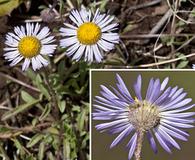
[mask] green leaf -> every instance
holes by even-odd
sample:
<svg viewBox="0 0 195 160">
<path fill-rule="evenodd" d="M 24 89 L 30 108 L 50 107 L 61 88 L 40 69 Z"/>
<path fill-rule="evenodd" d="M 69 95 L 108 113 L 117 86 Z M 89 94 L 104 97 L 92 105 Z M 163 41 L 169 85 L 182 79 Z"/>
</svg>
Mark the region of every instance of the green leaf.
<svg viewBox="0 0 195 160">
<path fill-rule="evenodd" d="M 84 138 L 82 142 L 82 147 L 80 148 L 87 148 L 85 147 L 89 145 L 88 144 L 89 138 L 90 138 L 88 133 L 87 133 Z"/>
<path fill-rule="evenodd" d="M 48 156 L 48 160 L 55 160 L 54 156 L 51 151 L 50 153 L 49 151 Z"/>
<path fill-rule="evenodd" d="M 60 136 L 53 135 L 52 138 L 53 136 L 52 147 L 56 150 L 60 149 L 59 148 L 59 146 L 61 142 L 59 141 L 61 141 L 59 137 Z"/>
<path fill-rule="evenodd" d="M 35 117 L 32 121 L 32 125 L 35 126 L 36 126 L 36 125 L 39 121 L 37 117 Z"/>
<path fill-rule="evenodd" d="M 179 69 L 185 68 L 188 64 L 190 62 L 186 61 L 181 61 L 177 66 L 176 68 Z"/>
<path fill-rule="evenodd" d="M 187 59 L 184 54 L 183 54 L 179 52 L 175 54 L 177 55 L 176 56 L 179 58 L 183 58 L 180 60 L 185 60 L 186 62 Z"/>
<path fill-rule="evenodd" d="M 126 33 L 131 31 L 139 27 L 138 26 L 137 24 L 128 23 L 124 29 L 123 32 L 123 34 L 127 34 Z"/>
<path fill-rule="evenodd" d="M 64 13 L 64 1 L 62 0 L 60 0 L 60 7 L 59 12 L 60 10 L 60 15 L 63 15 Z"/>
<path fill-rule="evenodd" d="M 194 17 L 195 17 L 195 10 L 194 8 L 191 12 L 191 16 Z"/>
<path fill-rule="evenodd" d="M 4 4 L 9 2 L 11 0 L 0 0 L 0 5 Z"/>
<path fill-rule="evenodd" d="M 44 156 L 45 144 L 43 141 L 41 144 L 40 142 L 38 155 L 38 160 L 43 160 Z"/>
<path fill-rule="evenodd" d="M 59 133 L 58 129 L 57 129 L 53 127 L 49 127 L 48 129 L 47 127 L 47 132 L 48 132 L 55 135 L 59 135 Z"/>
<path fill-rule="evenodd" d="M 17 149 L 19 150 L 20 154 L 20 155 L 24 156 L 25 155 L 25 151 L 23 146 L 20 142 L 20 141 L 17 140 L 19 139 L 12 139 L 12 140 L 14 143 Z"/>
<path fill-rule="evenodd" d="M 29 156 L 24 160 L 37 160 L 31 155 Z"/>
<path fill-rule="evenodd" d="M 12 110 L 9 111 L 2 115 L 1 120 L 4 121 L 15 116 L 20 113 L 24 111 L 29 109 L 36 104 L 39 103 L 40 100 L 34 100 L 30 102 L 22 105 L 18 106 Z"/>
<path fill-rule="evenodd" d="M 101 3 L 100 8 L 99 6 L 100 11 L 104 11 L 105 13 L 105 10 L 106 6 L 109 1 L 110 0 L 105 0 L 101 1 Z"/>
<path fill-rule="evenodd" d="M 82 131 L 84 126 L 86 115 L 87 111 L 86 113 L 86 109 L 83 109 L 79 116 L 78 121 L 78 128 L 80 132 Z"/>
<path fill-rule="evenodd" d="M 64 158 L 66 159 L 70 159 L 70 154 L 71 150 L 69 141 L 68 140 L 64 138 L 63 143 L 63 150 Z"/>
<path fill-rule="evenodd" d="M 79 112 L 80 112 L 81 107 L 77 105 L 73 105 L 72 107 L 72 111 Z"/>
<path fill-rule="evenodd" d="M 24 91 L 21 91 L 21 96 L 24 101 L 28 103 L 29 102 L 36 100 L 35 98 L 34 98 L 28 93 Z"/>
<path fill-rule="evenodd" d="M 66 101 L 60 101 L 58 102 L 58 106 L 59 108 L 61 113 L 63 113 L 65 111 L 66 105 Z"/>
<path fill-rule="evenodd" d="M 40 76 L 41 75 L 37 75 L 36 80 L 36 84 L 38 88 L 45 97 L 49 100 L 51 99 L 50 95 L 48 91 L 44 85 L 42 84 L 43 82 Z"/>
<path fill-rule="evenodd" d="M 39 118 L 40 121 L 44 120 L 48 115 L 50 113 L 51 109 L 51 104 L 47 104 L 44 109 L 40 117 Z"/>
<path fill-rule="evenodd" d="M 17 8 L 20 4 L 21 2 L 18 0 L 0 0 L 0 17 L 6 15 L 10 14 L 11 13 L 13 9 Z"/>
<path fill-rule="evenodd" d="M 35 77 L 37 76 L 37 72 L 35 73 L 30 67 L 26 72 L 27 76 L 33 81 L 33 84 L 35 84 Z"/>
<path fill-rule="evenodd" d="M 40 134 L 36 134 L 36 136 L 35 134 L 27 144 L 27 148 L 34 147 L 32 146 L 36 145 L 41 139 L 42 141 L 43 135 Z"/>
<path fill-rule="evenodd" d="M 49 94 L 47 89 L 41 84 L 40 84 L 36 87 L 38 87 L 45 97 L 49 100 L 51 99 L 51 98 L 50 94 Z"/>
</svg>

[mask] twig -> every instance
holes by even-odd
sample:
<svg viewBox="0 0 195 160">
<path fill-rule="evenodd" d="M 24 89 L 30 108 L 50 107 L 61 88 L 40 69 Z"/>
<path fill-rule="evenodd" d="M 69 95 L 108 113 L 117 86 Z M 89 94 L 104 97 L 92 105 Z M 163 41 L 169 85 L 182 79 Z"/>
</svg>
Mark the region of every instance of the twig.
<svg viewBox="0 0 195 160">
<path fill-rule="evenodd" d="M 128 8 L 128 10 L 136 10 L 149 7 L 156 5 L 160 3 L 161 3 L 162 0 L 152 0 L 154 1 L 144 3 L 139 5 L 133 6 Z"/>
<path fill-rule="evenodd" d="M 121 35 L 120 38 L 123 39 L 146 39 L 151 38 L 166 37 L 184 37 L 191 36 L 195 36 L 195 34 L 190 34 L 186 33 L 188 34 L 182 33 L 184 34 L 143 34 L 137 35 L 139 34 L 132 35 L 134 34 L 128 35 Z"/>
<path fill-rule="evenodd" d="M 31 132 L 37 129 L 44 128 L 45 128 L 52 125 L 52 123 L 50 122 L 44 122 L 46 123 L 42 123 L 35 126 L 31 125 L 33 126 L 27 126 L 19 128 L 19 127 L 6 126 L 6 128 L 11 129 L 9 130 L 20 131 L 26 133 Z"/>
<path fill-rule="evenodd" d="M 121 66 L 117 65 L 119 66 L 113 66 L 116 68 L 124 68 L 128 69 L 137 68 L 147 68 L 156 66 L 160 65 L 167 64 L 171 63 L 176 62 L 182 59 L 191 57 L 195 56 L 195 53 L 193 53 L 180 57 L 173 59 L 168 60 L 155 63 L 145 64 L 132 66 L 128 65 L 129 66 Z"/>
<path fill-rule="evenodd" d="M 0 105 L 0 110 L 11 110 L 11 108 L 4 106 Z"/>
<path fill-rule="evenodd" d="M 63 53 L 59 55 L 59 56 L 54 59 L 54 64 L 56 64 L 62 59 L 66 56 L 66 52 L 63 52 Z"/>
<path fill-rule="evenodd" d="M 193 0 L 188 0 L 194 5 L 195 5 L 195 2 L 191 1 Z"/>
<path fill-rule="evenodd" d="M 172 13 L 170 9 L 166 12 L 166 13 L 158 22 L 152 29 L 149 34 L 149 35 L 152 34 L 158 33 L 159 30 L 164 26 L 167 21 L 172 15 Z M 149 43 L 150 39 L 146 40 L 142 43 L 146 44 Z"/>
<path fill-rule="evenodd" d="M 175 62 L 185 58 L 187 58 L 195 56 L 195 53 L 191 53 L 193 54 L 186 55 L 178 58 L 172 59 L 169 60 L 156 63 L 147 64 L 135 66 L 133 67 L 137 68 L 144 68 L 156 66 L 166 64 Z M 128 66 L 127 67 L 128 69 Z"/>
<path fill-rule="evenodd" d="M 176 32 L 176 17 L 174 13 L 173 15 L 171 27 L 171 34 L 175 34 Z M 179 1 L 177 0 L 176 1 L 174 4 L 175 4 L 175 8 L 174 11 L 176 12 L 179 6 Z M 175 51 L 175 45 L 174 47 L 173 43 L 171 43 L 171 49 L 172 53 L 176 52 Z M 175 64 L 173 62 L 172 64 L 172 68 L 175 68 Z M 170 56 L 173 58 L 175 58 L 175 54 L 173 54 Z M 175 37 L 172 37 L 171 41 L 174 41 Z"/>
<path fill-rule="evenodd" d="M 170 8 L 172 13 L 180 20 L 187 24 L 195 24 L 195 22 L 186 20 L 177 15 L 177 12 L 175 12 L 171 5 L 169 0 L 167 0 L 167 3 L 169 7 Z"/>
<path fill-rule="evenodd" d="M 23 21 L 26 23 L 39 22 L 42 22 L 42 18 L 37 18 L 35 19 L 27 19 Z"/>
<path fill-rule="evenodd" d="M 68 4 L 71 10 L 72 8 L 73 10 L 74 6 L 71 1 L 72 0 L 67 0 L 67 4 Z"/>
<path fill-rule="evenodd" d="M 21 85 L 34 91 L 39 92 L 40 92 L 40 90 L 36 88 L 21 81 L 17 79 L 12 77 L 9 75 L 5 74 L 1 72 L 0 71 L 0 76 L 1 76 L 12 81 Z"/>
<path fill-rule="evenodd" d="M 189 43 L 195 39 L 195 36 L 192 37 L 184 43 L 178 48 L 173 52 L 172 52 L 169 54 L 173 54 L 177 52 L 185 46 L 189 44 Z"/>
<path fill-rule="evenodd" d="M 27 126 L 19 128 L 17 127 L 5 126 L 6 128 L 10 130 L 10 132 L 8 132 L 8 131 L 4 133 L 0 133 L 0 139 L 8 139 L 12 137 L 14 137 L 20 135 L 22 134 L 20 133 L 28 133 L 36 131 L 41 129 L 42 128 L 46 128 L 52 125 L 52 123 L 48 122 L 40 124 L 39 124 L 36 126 Z"/>
<path fill-rule="evenodd" d="M 159 56 L 154 54 L 153 56 L 151 52 L 147 52 L 142 54 L 145 56 L 153 57 L 153 58 L 166 60 L 172 58 L 169 56 Z M 156 47 L 154 48 L 152 52 L 154 53 L 158 51 L 159 49 L 163 47 L 163 44 L 162 43 L 160 44 Z"/>
<path fill-rule="evenodd" d="M 10 100 L 11 99 L 15 97 L 19 94 L 20 90 L 10 96 Z M 3 101 L 0 105 L 1 106 L 3 106 L 8 103 L 9 99 L 7 99 Z"/>
<path fill-rule="evenodd" d="M 126 46 L 122 40 L 120 38 L 120 43 L 125 52 L 125 56 L 127 57 L 125 57 L 127 62 L 129 59 L 129 53 L 126 47 Z"/>
</svg>

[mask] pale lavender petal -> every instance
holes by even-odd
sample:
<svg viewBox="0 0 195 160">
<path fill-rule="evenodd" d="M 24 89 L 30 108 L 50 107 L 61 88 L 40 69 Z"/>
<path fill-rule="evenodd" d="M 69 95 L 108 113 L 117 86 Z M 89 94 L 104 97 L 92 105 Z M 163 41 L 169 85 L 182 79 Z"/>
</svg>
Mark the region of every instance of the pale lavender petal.
<svg viewBox="0 0 195 160">
<path fill-rule="evenodd" d="M 124 82 L 118 73 L 117 75 L 116 73 L 116 78 L 118 82 L 118 84 L 117 85 L 121 93 L 123 93 L 125 96 L 126 94 L 126 97 L 130 100 L 128 101 L 133 102 L 134 101 L 127 88 Z"/>
<path fill-rule="evenodd" d="M 166 140 L 170 142 L 168 143 L 171 143 L 175 148 L 180 149 L 180 147 L 176 141 L 168 134 L 167 133 L 165 130 L 163 130 L 161 125 L 159 125 L 158 130 L 159 135 L 162 135 L 160 136 L 165 138 L 163 139 L 167 139 Z"/>
<path fill-rule="evenodd" d="M 157 154 L 157 146 L 154 138 L 153 137 L 152 132 L 150 131 L 147 132 L 147 137 L 151 147 L 155 154 L 156 152 Z"/>
<path fill-rule="evenodd" d="M 161 128 L 170 135 L 178 139 L 185 141 L 187 141 L 187 139 L 188 138 L 184 137 L 188 135 L 183 136 L 182 134 L 178 134 L 181 132 L 174 131 L 174 129 L 172 129 L 172 130 L 167 128 L 168 127 L 164 127 L 162 124 L 161 127 Z"/>
<path fill-rule="evenodd" d="M 138 100 L 142 100 L 141 91 L 141 89 L 142 79 L 140 74 L 137 78 L 137 80 L 135 84 L 134 85 L 134 90 L 136 95 L 138 99 Z"/>
<path fill-rule="evenodd" d="M 130 160 L 132 157 L 135 151 L 137 139 L 137 133 L 135 133 L 132 137 L 127 146 L 129 147 L 127 148 L 130 148 L 128 156 L 128 160 Z"/>
<path fill-rule="evenodd" d="M 161 89 L 159 90 L 163 91 L 167 85 L 169 80 L 169 77 L 166 77 L 162 83 L 161 85 Z"/>
<path fill-rule="evenodd" d="M 122 140 L 127 136 L 130 134 L 133 129 L 133 126 L 131 125 L 129 126 L 118 135 L 115 139 L 110 146 L 110 148 L 113 148 L 115 146 Z"/>
<path fill-rule="evenodd" d="M 160 144 L 168 153 L 172 153 L 166 141 L 161 137 L 156 129 L 153 129 L 155 135 L 157 139 Z"/>
</svg>

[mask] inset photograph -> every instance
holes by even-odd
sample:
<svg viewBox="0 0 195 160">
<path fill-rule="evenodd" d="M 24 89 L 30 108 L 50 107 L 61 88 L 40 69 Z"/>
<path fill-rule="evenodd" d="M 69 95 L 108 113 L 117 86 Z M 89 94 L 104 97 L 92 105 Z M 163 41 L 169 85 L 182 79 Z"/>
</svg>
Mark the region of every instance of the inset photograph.
<svg viewBox="0 0 195 160">
<path fill-rule="evenodd" d="M 194 160 L 195 131 L 194 127 L 195 117 L 195 89 L 193 86 L 195 79 L 195 72 L 188 70 L 125 70 L 91 70 L 90 74 L 91 98 L 91 160 L 107 159 L 118 160 L 166 160 L 183 160 L 187 158 L 189 160 Z"/>
</svg>

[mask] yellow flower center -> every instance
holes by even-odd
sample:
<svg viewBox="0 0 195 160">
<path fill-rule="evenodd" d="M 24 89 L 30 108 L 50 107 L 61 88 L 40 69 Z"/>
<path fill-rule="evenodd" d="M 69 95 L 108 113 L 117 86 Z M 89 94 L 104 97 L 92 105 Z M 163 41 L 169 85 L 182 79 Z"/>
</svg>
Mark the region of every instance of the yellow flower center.
<svg viewBox="0 0 195 160">
<path fill-rule="evenodd" d="M 142 131 L 147 131 L 156 126 L 160 123 L 160 119 L 158 106 L 156 106 L 145 100 L 141 101 L 139 101 L 136 97 L 134 102 L 135 103 L 128 106 L 129 114 L 128 118 L 131 123 L 137 130 Z"/>
<path fill-rule="evenodd" d="M 96 23 L 90 22 L 88 22 L 83 24 L 78 28 L 77 33 L 77 37 L 80 43 L 84 44 L 85 45 L 92 45 L 98 42 L 98 41 L 101 37 L 101 31 L 100 27 L 95 24 Z"/>
<path fill-rule="evenodd" d="M 23 37 L 20 41 L 18 45 L 18 49 L 21 55 L 26 58 L 31 58 L 39 54 L 41 49 L 41 44 L 40 40 L 33 36 L 25 36 L 27 37 Z"/>
</svg>

